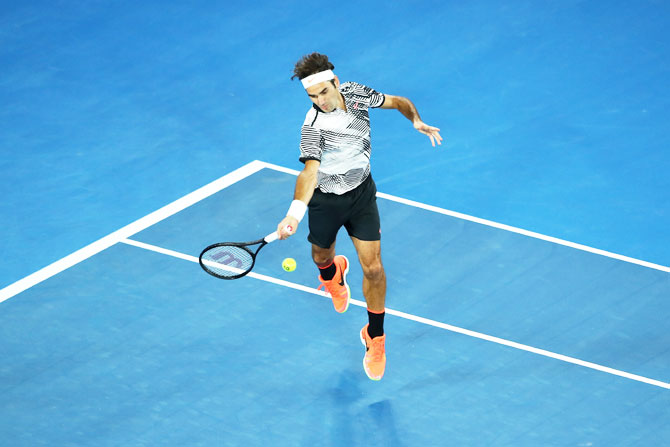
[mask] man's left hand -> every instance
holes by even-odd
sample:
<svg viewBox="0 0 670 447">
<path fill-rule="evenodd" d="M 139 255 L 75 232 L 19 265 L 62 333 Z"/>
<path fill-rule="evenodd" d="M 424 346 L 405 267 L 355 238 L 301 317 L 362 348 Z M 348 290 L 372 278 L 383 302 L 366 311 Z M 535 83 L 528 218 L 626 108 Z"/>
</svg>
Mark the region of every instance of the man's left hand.
<svg viewBox="0 0 670 447">
<path fill-rule="evenodd" d="M 423 134 L 428 135 L 431 141 L 432 146 L 435 147 L 436 144 L 441 145 L 442 138 L 439 133 L 440 129 L 426 124 L 421 121 L 415 121 L 414 124 L 415 129 Z"/>
</svg>

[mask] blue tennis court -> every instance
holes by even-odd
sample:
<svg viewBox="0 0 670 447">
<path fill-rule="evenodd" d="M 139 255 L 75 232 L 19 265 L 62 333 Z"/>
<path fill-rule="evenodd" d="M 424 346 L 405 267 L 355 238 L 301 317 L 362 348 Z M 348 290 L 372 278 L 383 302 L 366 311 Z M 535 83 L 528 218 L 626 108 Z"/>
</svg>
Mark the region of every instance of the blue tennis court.
<svg viewBox="0 0 670 447">
<path fill-rule="evenodd" d="M 0 281 L 0 446 L 120 446 L 356 445 L 597 446 L 662 445 L 670 443 L 670 263 L 668 157 L 670 97 L 665 90 L 670 52 L 665 30 L 670 10 L 657 2 L 626 3 L 568 2 L 558 4 L 523 2 L 438 3 L 341 5 L 261 2 L 252 6 L 192 2 L 168 5 L 152 2 L 34 3 L 2 8 L 0 110 L 2 264 Z M 358 331 L 366 322 L 360 266 L 352 262 L 353 307 L 340 316 L 318 286 L 304 224 L 294 237 L 264 247 L 251 274 L 237 281 L 221 281 L 204 274 L 196 260 L 203 247 L 219 240 L 254 240 L 273 230 L 289 205 L 298 171 L 299 128 L 310 102 L 290 75 L 294 60 L 315 49 L 330 55 L 341 78 L 365 82 L 381 91 L 412 98 L 426 122 L 440 127 L 446 141 L 436 149 L 395 111 L 373 111 L 373 169 L 383 229 L 382 254 L 389 281 L 387 301 L 387 372 L 379 383 L 365 377 Z M 338 253 L 357 258 L 344 231 L 338 239 Z M 295 272 L 282 271 L 281 260 L 290 256 L 298 260 Z"/>
</svg>

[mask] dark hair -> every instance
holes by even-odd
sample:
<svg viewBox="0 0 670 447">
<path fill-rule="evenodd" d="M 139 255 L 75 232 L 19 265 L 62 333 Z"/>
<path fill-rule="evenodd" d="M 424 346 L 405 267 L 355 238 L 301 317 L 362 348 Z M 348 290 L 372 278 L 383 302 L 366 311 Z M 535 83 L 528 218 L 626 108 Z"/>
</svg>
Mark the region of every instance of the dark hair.
<svg viewBox="0 0 670 447">
<path fill-rule="evenodd" d="M 311 75 L 322 71 L 334 69 L 334 65 L 328 60 L 328 56 L 315 52 L 304 56 L 295 64 L 294 70 L 294 74 L 291 79 L 297 78 L 301 80 Z"/>
</svg>

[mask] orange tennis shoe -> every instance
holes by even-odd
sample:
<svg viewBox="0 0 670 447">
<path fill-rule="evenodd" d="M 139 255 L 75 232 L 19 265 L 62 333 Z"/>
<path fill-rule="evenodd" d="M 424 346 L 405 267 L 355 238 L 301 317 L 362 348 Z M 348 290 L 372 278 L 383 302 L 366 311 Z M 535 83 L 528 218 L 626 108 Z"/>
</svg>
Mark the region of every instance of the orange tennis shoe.
<svg viewBox="0 0 670 447">
<path fill-rule="evenodd" d="M 384 374 L 386 361 L 385 350 L 385 334 L 374 338 L 371 338 L 368 333 L 368 328 L 369 324 L 366 324 L 361 331 L 360 334 L 361 341 L 366 348 L 366 353 L 363 362 L 364 369 L 368 377 L 372 380 L 380 380 Z"/>
<path fill-rule="evenodd" d="M 339 313 L 344 313 L 348 308 L 351 295 L 350 289 L 346 281 L 346 276 L 349 270 L 349 263 L 347 257 L 342 255 L 336 255 L 333 262 L 336 266 L 336 272 L 332 280 L 324 280 L 319 274 L 319 280 L 322 284 L 317 288 L 325 287 L 325 290 L 330 294 L 335 310 Z"/>
</svg>

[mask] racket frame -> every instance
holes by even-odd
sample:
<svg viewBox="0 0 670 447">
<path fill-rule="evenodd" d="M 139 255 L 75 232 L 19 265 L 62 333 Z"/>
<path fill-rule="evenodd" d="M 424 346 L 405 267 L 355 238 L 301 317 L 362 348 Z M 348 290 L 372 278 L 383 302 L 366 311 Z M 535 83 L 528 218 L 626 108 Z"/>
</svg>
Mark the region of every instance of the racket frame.
<svg viewBox="0 0 670 447">
<path fill-rule="evenodd" d="M 209 274 L 219 279 L 230 280 L 238 279 L 248 274 L 253 268 L 255 264 L 257 255 L 264 246 L 278 239 L 278 232 L 274 232 L 261 239 L 255 241 L 245 242 L 223 242 L 210 245 L 205 248 L 201 253 L 199 257 L 199 263 L 202 269 Z M 218 274 L 207 266 L 207 262 L 216 263 L 216 261 L 203 260 L 203 256 L 210 251 L 220 247 L 236 247 L 244 250 L 250 254 L 251 258 L 251 264 L 247 269 L 233 276 L 226 276 Z M 250 246 L 259 245 L 256 249 L 255 252 L 251 250 Z"/>
</svg>

